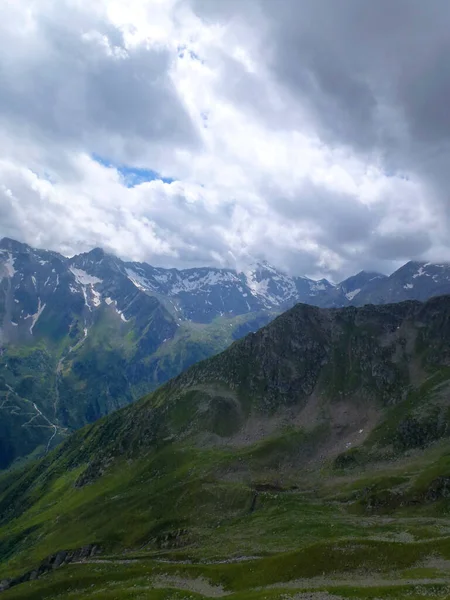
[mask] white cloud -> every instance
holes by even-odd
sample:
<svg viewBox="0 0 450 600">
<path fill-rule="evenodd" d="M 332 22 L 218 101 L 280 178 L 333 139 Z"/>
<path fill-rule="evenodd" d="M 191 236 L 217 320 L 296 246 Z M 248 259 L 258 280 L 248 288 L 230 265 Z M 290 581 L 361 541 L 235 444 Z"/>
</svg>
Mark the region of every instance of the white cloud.
<svg viewBox="0 0 450 600">
<path fill-rule="evenodd" d="M 391 169 L 387 149 L 374 142 L 373 132 L 355 135 L 364 125 L 360 111 L 339 128 L 326 113 L 330 81 L 323 83 L 317 108 L 311 110 L 311 80 L 300 94 L 293 84 L 291 66 L 288 81 L 279 58 L 287 43 L 279 33 L 291 34 L 297 23 L 287 23 L 283 11 L 267 19 L 267 5 L 232 3 L 147 0 L 88 2 L 84 0 L 47 0 L 36 5 L 20 0 L 0 14 L 0 83 L 6 92 L 0 101 L 0 234 L 70 254 L 99 245 L 122 256 L 167 266 L 226 265 L 258 256 L 298 274 L 341 276 L 363 268 L 389 270 L 408 258 L 438 255 L 449 259 L 445 205 L 440 200 L 438 178 L 431 180 L 405 154 L 393 154 Z M 175 180 L 170 184 L 157 180 L 129 187 L 117 169 L 99 164 L 94 155 L 120 165 L 150 169 Z M 391 103 L 377 113 L 383 132 L 390 122 L 400 138 L 408 128 L 398 116 L 402 112 Z M 348 89 L 337 92 L 333 118 L 342 120 Z M 342 82 L 346 82 L 348 64 L 339 64 Z M 362 103 L 367 95 L 349 83 Z M 311 69 L 311 54 L 305 54 L 305 64 Z M 301 67 L 301 54 L 294 57 Z"/>
</svg>

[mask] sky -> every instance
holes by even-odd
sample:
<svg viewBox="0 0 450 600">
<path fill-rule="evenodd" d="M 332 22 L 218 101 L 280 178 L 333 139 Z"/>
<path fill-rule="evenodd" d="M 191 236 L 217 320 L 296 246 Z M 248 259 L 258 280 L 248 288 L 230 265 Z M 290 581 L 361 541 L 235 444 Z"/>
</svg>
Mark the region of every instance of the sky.
<svg viewBox="0 0 450 600">
<path fill-rule="evenodd" d="M 408 260 L 450 261 L 450 32 L 450 3 L 446 0 L 372 0 L 130 0 L 3 0 L 0 4 L 0 234 L 69 255 L 99 246 L 125 259 L 143 260 L 157 266 L 182 268 L 207 265 L 241 269 L 254 260 L 265 260 L 288 273 L 337 280 L 363 269 L 390 273 Z"/>
</svg>

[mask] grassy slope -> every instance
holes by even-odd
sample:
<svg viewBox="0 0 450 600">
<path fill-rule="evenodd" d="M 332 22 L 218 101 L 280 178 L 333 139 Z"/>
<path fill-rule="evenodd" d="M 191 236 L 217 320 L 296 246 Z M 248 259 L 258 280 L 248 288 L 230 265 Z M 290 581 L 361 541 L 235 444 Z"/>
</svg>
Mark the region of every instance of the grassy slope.
<svg viewBox="0 0 450 600">
<path fill-rule="evenodd" d="M 232 343 L 237 332 L 259 315 L 245 315 L 233 318 L 221 317 L 206 326 L 183 321 L 173 338 L 153 352 L 136 359 L 140 340 L 135 331 L 133 321 L 124 323 L 114 311 L 104 310 L 90 330 L 86 340 L 81 329 L 73 338 L 68 336 L 56 341 L 43 337 L 34 344 L 9 347 L 0 358 L 0 413 L 2 420 L 0 427 L 0 438 L 3 442 L 0 448 L 0 469 L 6 467 L 17 457 L 23 457 L 33 452 L 36 457 L 42 455 L 54 431 L 50 423 L 59 425 L 58 433 L 52 440 L 53 447 L 63 439 L 65 434 L 94 420 L 141 397 L 193 364 L 223 350 Z M 45 416 L 29 421 L 36 413 L 34 402 Z M 57 378 L 58 362 L 61 369 Z"/>
<path fill-rule="evenodd" d="M 411 597 L 421 580 L 425 589 L 444 590 L 441 597 L 446 597 L 450 546 L 450 501 L 445 497 L 427 501 L 425 495 L 435 477 L 450 475 L 450 443 L 445 440 L 384 465 L 368 465 L 364 469 L 336 470 L 328 464 L 317 470 L 286 469 L 280 483 L 278 470 L 265 469 L 268 460 L 280 449 L 292 447 L 292 432 L 239 450 L 223 448 L 198 449 L 178 443 L 161 448 L 146 459 L 122 459 L 105 476 L 80 489 L 74 485 L 84 465 L 68 470 L 70 450 L 55 460 L 41 476 L 26 471 L 0 490 L 2 500 L 20 497 L 20 488 L 33 479 L 31 490 L 14 509 L 18 517 L 0 528 L 1 551 L 5 559 L 0 576 L 25 571 L 56 550 L 82 547 L 89 543 L 99 543 L 111 562 L 85 565 L 70 565 L 38 581 L 18 586 L 3 594 L 5 598 L 32 598 L 65 596 L 70 588 L 74 597 L 88 597 L 104 587 L 104 598 L 134 598 L 135 586 L 142 587 L 142 598 L 178 597 L 171 592 L 149 591 L 157 575 L 176 577 L 175 584 L 195 589 L 195 580 L 202 578 L 231 592 L 235 598 L 279 598 L 283 592 L 274 589 L 269 596 L 247 590 L 269 585 L 283 586 L 289 581 L 308 578 L 294 585 L 294 589 L 325 588 L 345 597 Z M 394 492 L 403 495 L 403 505 L 368 503 L 368 493 L 382 498 Z M 206 564 L 235 556 L 261 558 L 234 564 Z M 193 561 L 189 564 L 159 562 L 162 558 L 175 561 Z M 247 474 L 236 481 L 236 465 Z M 351 584 L 354 578 L 363 580 L 357 591 Z M 81 432 L 87 442 L 93 431 Z M 9 501 L 1 504 L 3 511 L 12 505 Z M 261 486 L 263 482 L 272 484 L 273 488 Z M 123 564 L 122 559 L 135 561 Z"/>
<path fill-rule="evenodd" d="M 235 419 L 249 411 L 249 385 L 257 396 L 262 381 L 248 378 L 243 388 L 232 388 L 234 396 L 218 388 L 212 402 L 206 389 L 190 388 L 187 382 L 218 365 L 227 374 L 233 368 L 230 357 L 239 358 L 236 368 L 240 379 L 247 371 L 242 352 L 251 341 L 253 352 L 258 344 L 258 336 L 168 385 L 141 402 L 75 434 L 63 447 L 29 470 L 17 472 L 0 481 L 0 554 L 3 558 L 0 578 L 30 570 L 55 551 L 95 544 L 102 546 L 104 562 L 68 565 L 35 582 L 20 585 L 3 594 L 5 598 L 183 598 L 214 597 L 220 590 L 210 586 L 220 586 L 234 598 L 294 598 L 297 590 L 328 590 L 340 598 L 447 598 L 450 593 L 450 492 L 450 443 L 446 429 L 436 423 L 434 407 L 444 421 L 449 371 L 430 362 L 437 345 L 415 345 L 427 368 L 421 384 L 395 403 L 384 405 L 383 418 L 361 446 L 336 458 L 306 462 L 304 456 L 328 437 L 328 427 L 278 429 L 274 434 L 240 447 L 199 440 L 192 427 L 215 434 L 218 424 L 233 435 Z M 372 338 L 359 339 L 353 335 L 339 336 L 338 356 L 341 368 L 327 368 L 320 384 L 331 394 L 360 385 L 361 373 L 353 380 L 341 375 L 349 365 L 341 358 L 349 347 L 366 349 Z M 218 406 L 229 401 L 226 412 L 216 419 Z M 390 394 L 397 391 L 383 370 Z M 231 558 L 247 557 L 244 562 L 221 562 Z M 276 336 L 285 336 L 283 320 Z M 277 390 L 284 380 L 277 375 Z"/>
<path fill-rule="evenodd" d="M 279 598 L 280 590 L 249 595 L 249 590 L 273 584 L 284 588 L 287 582 L 303 578 L 294 588 L 338 589 L 348 597 L 398 597 L 410 597 L 417 585 L 409 582 L 429 580 L 425 588 L 439 589 L 449 572 L 445 560 L 450 560 L 450 524 L 448 500 L 378 512 L 362 506 L 357 492 L 375 486 L 379 492 L 403 485 L 407 493 L 426 489 L 428 484 L 423 475 L 433 466 L 429 479 L 438 474 L 448 474 L 450 445 L 441 443 L 401 464 L 391 463 L 386 468 L 354 473 L 335 473 L 332 477 L 322 478 L 313 473 L 291 474 L 289 485 L 299 486 L 292 491 L 260 491 L 252 510 L 255 493 L 250 484 L 217 481 L 217 473 L 237 458 L 224 451 L 189 451 L 184 448 L 162 449 L 149 461 L 120 462 L 111 473 L 94 484 L 78 489 L 72 486 L 80 470 L 55 475 L 51 484 L 36 481 L 47 488 L 37 504 L 1 530 L 2 543 L 10 546 L 12 557 L 3 572 L 20 571 L 37 563 L 56 548 L 74 548 L 99 541 L 111 558 L 105 563 L 67 566 L 37 581 L 14 588 L 4 594 L 4 598 L 32 598 L 65 596 L 70 588 L 74 597 L 98 597 L 99 589 L 105 588 L 103 598 L 128 598 L 142 586 L 143 597 L 156 598 L 160 592 L 150 592 L 151 583 L 159 575 L 181 578 L 184 586 L 200 577 L 235 594 L 231 597 Z M 206 564 L 234 556 L 258 556 L 262 558 L 234 564 Z M 355 579 L 365 580 L 358 594 L 350 583 Z M 252 463 L 248 448 L 238 458 Z M 252 478 L 260 481 L 264 474 L 255 467 Z M 175 561 L 194 561 L 186 564 L 159 562 L 162 558 Z M 393 586 L 379 589 L 380 582 L 390 581 Z M 137 562 L 122 563 L 124 559 Z"/>
</svg>

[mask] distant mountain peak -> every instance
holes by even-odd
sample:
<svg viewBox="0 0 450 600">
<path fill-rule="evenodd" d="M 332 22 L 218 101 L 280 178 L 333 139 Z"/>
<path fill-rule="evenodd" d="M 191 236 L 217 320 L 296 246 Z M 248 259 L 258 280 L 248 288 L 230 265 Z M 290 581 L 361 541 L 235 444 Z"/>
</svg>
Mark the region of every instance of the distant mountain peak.
<svg viewBox="0 0 450 600">
<path fill-rule="evenodd" d="M 99 247 L 96 247 L 85 254 L 90 258 L 95 261 L 99 261 L 103 259 L 106 255 L 106 253 L 103 248 Z"/>
<path fill-rule="evenodd" d="M 0 241 L 0 248 L 11 251 L 29 251 L 32 249 L 26 244 L 18 241 L 7 237 L 3 237 Z"/>
<path fill-rule="evenodd" d="M 105 256 L 109 256 L 104 250 L 104 249 L 100 247 L 96 247 L 88 251 L 72 256 L 72 261 L 76 261 L 85 260 L 95 262 L 99 262 L 103 260 Z"/>
<path fill-rule="evenodd" d="M 136 289 L 146 294 L 169 298 L 171 304 L 177 304 L 177 319 L 207 322 L 225 314 L 244 314 L 257 311 L 282 311 L 299 302 L 325 307 L 333 307 L 374 303 L 393 302 L 409 299 L 423 300 L 433 295 L 450 293 L 450 264 L 438 264 L 422 261 L 410 261 L 388 277 L 375 271 L 362 270 L 337 284 L 332 283 L 326 279 L 314 280 L 304 276 L 292 276 L 265 260 L 249 260 L 241 270 L 215 267 L 201 267 L 182 269 L 154 267 L 144 262 L 126 262 L 98 247 L 68 259 L 54 252 L 36 249 L 5 236 L 0 242 L 0 268 L 2 251 L 3 261 L 10 260 L 0 269 L 0 277 L 7 277 L 15 270 L 20 273 L 26 266 L 18 264 L 20 253 L 28 262 L 26 273 L 37 278 L 37 273 L 32 273 L 33 268 L 37 271 L 46 264 L 52 263 L 51 274 L 45 274 L 44 282 L 57 288 L 60 282 L 52 277 L 54 273 L 63 277 L 65 270 L 71 267 L 85 271 L 88 276 L 105 282 L 106 287 L 114 280 L 114 286 L 132 285 Z M 105 290 L 106 297 L 111 298 Z"/>
<path fill-rule="evenodd" d="M 271 264 L 266 260 L 255 260 L 249 262 L 246 267 L 242 271 L 243 273 L 248 274 L 254 274 L 258 273 L 267 272 L 275 274 L 281 274 L 286 275 L 282 270 L 278 269 Z M 236 271 L 239 272 L 239 270 Z"/>
<path fill-rule="evenodd" d="M 378 277 L 383 278 L 387 276 L 377 271 L 372 271 L 362 270 L 355 276 L 359 276 Z"/>
</svg>

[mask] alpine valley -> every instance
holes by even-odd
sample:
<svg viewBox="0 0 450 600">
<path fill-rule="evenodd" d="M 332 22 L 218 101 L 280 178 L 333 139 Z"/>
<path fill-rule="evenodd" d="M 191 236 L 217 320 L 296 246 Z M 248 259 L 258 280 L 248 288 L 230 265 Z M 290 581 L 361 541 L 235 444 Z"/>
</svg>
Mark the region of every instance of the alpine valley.
<svg viewBox="0 0 450 600">
<path fill-rule="evenodd" d="M 325 307 L 388 303 L 410 299 L 423 300 L 439 294 L 450 293 L 450 266 L 410 262 L 389 277 L 376 273 L 362 272 L 336 285 L 326 280 L 314 281 L 305 277 L 290 277 L 266 263 L 259 263 L 247 272 L 239 273 L 229 269 L 205 268 L 182 270 L 156 268 L 144 263 L 125 262 L 98 249 L 69 258 L 54 252 L 35 249 L 8 238 L 0 240 L 0 468 L 4 468 L 21 458 L 41 455 L 55 446 L 70 432 L 140 398 L 197 362 L 223 350 L 236 340 L 268 323 L 277 315 L 299 302 Z"/>
</svg>

